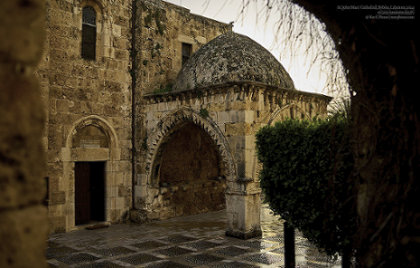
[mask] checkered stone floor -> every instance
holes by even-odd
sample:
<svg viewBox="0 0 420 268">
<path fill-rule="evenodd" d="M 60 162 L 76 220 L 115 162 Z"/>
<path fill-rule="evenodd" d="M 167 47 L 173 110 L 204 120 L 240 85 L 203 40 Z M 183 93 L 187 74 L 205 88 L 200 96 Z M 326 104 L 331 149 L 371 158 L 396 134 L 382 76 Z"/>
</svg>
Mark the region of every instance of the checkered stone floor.
<svg viewBox="0 0 420 268">
<path fill-rule="evenodd" d="M 213 212 L 194 216 L 181 217 L 168 220 L 140 225 L 130 224 L 120 224 L 112 225 L 108 228 L 92 230 L 82 230 L 61 234 L 53 234 L 49 238 L 46 256 L 50 267 L 74 267 L 78 268 L 99 267 L 144 267 L 161 268 L 208 267 L 217 268 L 242 267 L 246 268 L 259 267 L 280 267 L 284 266 L 283 255 L 283 234 L 282 223 L 269 209 L 264 204 L 261 216 L 261 223 L 263 231 L 263 237 L 246 240 L 246 241 L 225 236 L 226 211 Z M 320 253 L 305 239 L 296 232 L 296 265 L 301 268 L 330 267 L 337 268 L 341 266 L 339 262 L 332 262 L 324 255 Z"/>
</svg>

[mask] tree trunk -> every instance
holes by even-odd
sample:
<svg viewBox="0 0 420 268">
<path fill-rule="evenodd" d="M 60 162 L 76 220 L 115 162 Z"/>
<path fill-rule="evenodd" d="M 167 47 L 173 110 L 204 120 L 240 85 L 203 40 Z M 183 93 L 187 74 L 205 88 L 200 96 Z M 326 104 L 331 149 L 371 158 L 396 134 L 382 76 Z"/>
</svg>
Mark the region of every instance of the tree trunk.
<svg viewBox="0 0 420 268">
<path fill-rule="evenodd" d="M 352 248 L 348 247 L 344 249 L 342 253 L 342 268 L 351 268 L 351 259 L 352 255 L 351 253 L 351 249 Z"/>
</svg>

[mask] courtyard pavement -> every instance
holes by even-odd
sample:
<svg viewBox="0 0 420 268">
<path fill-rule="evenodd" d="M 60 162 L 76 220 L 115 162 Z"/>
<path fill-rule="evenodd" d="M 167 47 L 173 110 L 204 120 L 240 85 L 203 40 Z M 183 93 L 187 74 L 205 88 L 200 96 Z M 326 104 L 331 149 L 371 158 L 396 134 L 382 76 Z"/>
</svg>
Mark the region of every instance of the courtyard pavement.
<svg viewBox="0 0 420 268">
<path fill-rule="evenodd" d="M 50 267 L 151 267 L 156 268 L 165 267 L 172 268 L 195 267 L 283 267 L 283 222 L 278 220 L 269 209 L 266 204 L 262 206 L 261 223 L 264 237 L 246 240 L 235 239 L 224 235 L 226 222 L 226 211 L 221 211 L 192 216 L 180 217 L 167 220 L 139 225 L 135 224 L 116 224 L 106 228 L 91 230 L 81 230 L 65 233 L 51 235 L 48 240 L 47 259 Z M 305 239 L 296 232 L 296 267 L 305 268 L 331 267 L 340 268 L 339 261 L 329 261 L 325 255 L 321 254 Z"/>
</svg>

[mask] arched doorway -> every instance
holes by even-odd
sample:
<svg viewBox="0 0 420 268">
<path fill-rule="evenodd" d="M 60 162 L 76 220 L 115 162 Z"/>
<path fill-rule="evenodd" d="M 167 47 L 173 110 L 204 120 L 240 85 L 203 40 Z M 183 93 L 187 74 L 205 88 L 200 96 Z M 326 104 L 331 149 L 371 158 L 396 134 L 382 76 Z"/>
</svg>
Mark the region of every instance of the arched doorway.
<svg viewBox="0 0 420 268">
<path fill-rule="evenodd" d="M 225 200 L 226 178 L 223 172 L 223 166 L 215 143 L 207 133 L 200 127 L 190 121 L 183 123 L 177 127 L 175 131 L 166 138 L 160 149 L 160 156 L 155 160 L 153 179 L 154 183 L 159 189 L 161 204 L 161 213 L 167 214 L 167 217 L 176 216 L 190 215 L 213 211 L 220 210 L 225 208 Z"/>
<path fill-rule="evenodd" d="M 117 186 L 117 176 L 119 176 L 118 163 L 120 156 L 120 151 L 118 145 L 118 140 L 115 131 L 107 121 L 97 116 L 88 116 L 75 122 L 66 140 L 66 147 L 62 148 L 63 162 L 63 176 L 66 186 L 66 199 L 69 200 L 66 204 L 66 231 L 70 231 L 79 225 L 83 225 L 92 222 L 100 222 L 107 221 L 112 222 L 116 220 L 116 216 L 114 216 L 116 210 L 115 203 L 118 197 L 115 190 Z"/>
<path fill-rule="evenodd" d="M 85 224 L 94 221 L 105 221 L 105 193 L 106 189 L 105 172 L 106 161 L 100 161 L 91 153 L 95 153 L 90 149 L 109 149 L 109 140 L 101 128 L 92 125 L 88 125 L 77 131 L 73 138 L 73 148 L 79 148 L 85 151 L 90 157 L 84 161 L 76 161 L 74 164 L 74 176 L 75 181 L 74 184 L 75 220 L 75 224 L 78 225 Z"/>
</svg>

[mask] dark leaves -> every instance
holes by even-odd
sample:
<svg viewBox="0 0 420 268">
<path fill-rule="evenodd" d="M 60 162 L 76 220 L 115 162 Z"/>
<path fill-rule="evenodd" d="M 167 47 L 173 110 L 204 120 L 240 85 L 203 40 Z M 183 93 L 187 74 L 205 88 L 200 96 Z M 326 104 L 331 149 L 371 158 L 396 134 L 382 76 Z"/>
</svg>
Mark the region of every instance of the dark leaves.
<svg viewBox="0 0 420 268">
<path fill-rule="evenodd" d="M 342 250 L 349 245 L 355 230 L 356 221 L 354 191 L 354 183 L 349 179 L 353 166 L 353 160 L 351 152 L 346 120 L 337 117 L 330 120 L 318 120 L 308 121 L 288 120 L 278 123 L 273 127 L 265 127 L 257 133 L 257 147 L 259 160 L 263 163 L 263 169 L 260 174 L 261 186 L 272 209 L 297 228 L 311 241 L 331 255 Z"/>
</svg>

